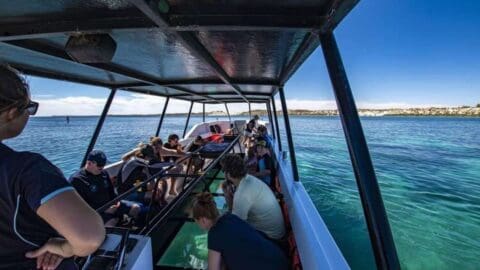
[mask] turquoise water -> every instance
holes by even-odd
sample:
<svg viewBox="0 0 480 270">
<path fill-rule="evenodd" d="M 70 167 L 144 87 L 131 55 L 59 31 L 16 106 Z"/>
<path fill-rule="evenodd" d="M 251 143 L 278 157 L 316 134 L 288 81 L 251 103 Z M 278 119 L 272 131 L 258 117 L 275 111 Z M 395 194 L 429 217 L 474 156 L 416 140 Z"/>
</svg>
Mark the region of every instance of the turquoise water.
<svg viewBox="0 0 480 270">
<path fill-rule="evenodd" d="M 403 269 L 479 269 L 480 251 L 480 119 L 460 118 L 379 117 L 375 118 L 363 118 L 362 121 L 382 192 Z M 301 179 L 346 258 L 353 269 L 373 269 L 374 263 L 364 219 L 340 121 L 337 117 L 291 117 L 292 126 Z M 41 153 L 62 169 L 67 176 L 73 173 L 80 163 L 97 121 L 96 117 L 74 117 L 68 126 L 63 118 L 32 118 L 21 137 L 5 141 L 17 150 L 28 150 Z M 97 148 L 105 150 L 110 160 L 114 161 L 141 141 L 147 141 L 158 125 L 158 117 L 108 117 L 97 143 Z M 169 132 L 183 133 L 185 117 L 166 117 L 161 135 L 164 139 Z M 202 120 L 193 116 L 191 124 Z"/>
</svg>

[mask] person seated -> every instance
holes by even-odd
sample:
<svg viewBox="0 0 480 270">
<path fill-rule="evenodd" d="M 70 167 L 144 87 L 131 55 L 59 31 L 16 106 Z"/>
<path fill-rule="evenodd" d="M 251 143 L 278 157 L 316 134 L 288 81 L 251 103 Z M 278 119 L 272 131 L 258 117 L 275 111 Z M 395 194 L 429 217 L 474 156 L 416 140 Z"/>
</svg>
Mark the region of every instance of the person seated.
<svg viewBox="0 0 480 270">
<path fill-rule="evenodd" d="M 247 173 L 253 175 L 257 172 L 258 164 L 257 153 L 256 155 L 255 148 L 253 147 L 251 147 L 247 149 L 246 164 L 247 169 Z"/>
<path fill-rule="evenodd" d="M 253 130 L 256 132 L 258 128 L 259 125 L 258 120 L 260 119 L 259 115 L 254 115 L 254 116 L 249 122 L 249 123 L 253 123 Z"/>
<path fill-rule="evenodd" d="M 234 214 L 228 213 L 220 216 L 213 198 L 212 194 L 205 192 L 196 195 L 193 201 L 192 210 L 192 216 L 199 227 L 208 231 L 207 246 L 208 244 L 208 270 L 215 270 L 225 269 L 234 270 L 255 269 L 270 270 L 279 270 L 288 269 L 288 261 L 283 251 L 276 245 L 270 241 L 254 228 Z"/>
<path fill-rule="evenodd" d="M 274 173 L 273 166 L 273 161 L 271 157 L 269 149 L 266 146 L 267 142 L 263 140 L 259 140 L 253 148 L 255 152 L 257 159 L 257 166 L 255 172 L 251 174 L 261 180 L 269 186 L 273 185 L 272 184 L 272 180 L 274 176 L 273 171 Z"/>
<path fill-rule="evenodd" d="M 40 154 L 26 151 L 17 151 L 5 145 L 3 141 L 20 135 L 28 122 L 30 115 L 35 115 L 39 107 L 38 103 L 31 100 L 28 84 L 20 74 L 12 68 L 0 65 L 0 223 L 0 269 L 57 269 L 76 269 L 72 256 L 87 256 L 96 251 L 105 239 L 105 230 L 101 217 L 85 202 L 68 182 L 59 168 L 54 165 Z"/>
<path fill-rule="evenodd" d="M 140 184 L 152 176 L 149 169 L 149 161 L 156 159 L 153 147 L 147 144 L 140 144 L 138 149 L 135 153 L 135 156 L 131 159 L 124 163 L 117 177 L 117 191 L 121 194 Z M 146 187 L 141 187 L 127 197 L 125 199 L 146 204 L 152 200 L 154 185 L 149 183 Z M 163 193 L 157 193 L 155 200 L 161 200 Z"/>
<path fill-rule="evenodd" d="M 183 164 L 175 164 L 170 158 L 166 158 L 165 155 L 176 157 L 176 158 L 181 157 L 185 155 L 185 153 L 180 153 L 174 149 L 169 149 L 165 148 L 162 144 L 162 140 L 158 137 L 150 137 L 150 145 L 153 147 L 156 158 L 150 161 L 150 167 L 153 169 L 158 168 L 163 169 L 165 166 L 176 165 L 168 171 L 168 173 L 175 174 L 180 174 L 183 170 Z M 172 177 L 169 179 L 170 185 L 167 184 L 168 194 L 174 196 L 178 195 L 179 191 L 180 193 L 183 188 L 183 184 L 184 180 L 182 177 Z M 170 162 L 164 162 L 168 160 Z M 158 169 L 155 170 L 158 171 Z"/>
<path fill-rule="evenodd" d="M 266 146 L 268 149 L 271 145 L 271 141 L 273 140 L 271 138 L 268 134 L 268 129 L 263 125 L 259 125 L 256 136 L 257 141 L 260 140 L 262 140 L 266 142 Z"/>
<path fill-rule="evenodd" d="M 199 149 L 206 144 L 206 142 L 199 134 L 194 140 L 188 151 L 190 152 L 194 152 Z"/>
<path fill-rule="evenodd" d="M 244 134 L 243 143 L 246 148 L 252 147 L 251 146 L 254 140 L 255 131 L 254 130 L 254 122 L 250 121 L 251 122 L 248 122 L 244 131 Z"/>
<path fill-rule="evenodd" d="M 256 229 L 262 232 L 271 239 L 277 241 L 282 241 L 285 234 L 285 227 L 280 206 L 275 197 L 273 192 L 264 182 L 253 176 L 247 174 L 247 169 L 243 158 L 237 154 L 227 154 L 221 162 L 222 167 L 225 173 L 226 181 L 222 182 L 222 187 L 226 201 L 233 214 L 246 221 Z"/>
<path fill-rule="evenodd" d="M 229 128 L 226 130 L 224 135 L 229 136 L 233 136 L 234 134 L 234 128 L 232 127 L 230 128 Z"/>
<path fill-rule="evenodd" d="M 92 150 L 88 155 L 85 167 L 72 175 L 69 181 L 84 200 L 94 209 L 98 209 L 116 197 L 113 185 L 107 172 L 103 170 L 106 163 L 106 156 L 102 151 L 96 150 Z M 126 215 L 137 219 L 141 209 L 139 204 L 131 203 L 125 201 L 121 201 L 111 207 L 100 214 L 106 226 L 114 226 Z"/>
<path fill-rule="evenodd" d="M 176 150 L 177 152 L 177 154 L 185 154 L 182 147 L 179 143 L 179 136 L 176 134 L 170 134 L 168 137 L 168 142 L 163 145 L 165 147 L 164 148 Z M 167 155 L 169 156 L 164 156 L 164 160 L 167 161 L 175 162 L 177 160 L 178 156 L 179 155 Z"/>
<path fill-rule="evenodd" d="M 204 159 L 199 156 L 198 153 L 196 156 L 195 153 L 192 157 L 191 162 L 191 166 L 192 166 L 189 173 L 196 174 L 203 168 L 204 163 Z M 193 142 L 189 149 L 189 152 L 193 152 L 197 151 L 201 148 L 206 144 L 206 141 L 199 135 L 198 135 Z"/>
</svg>

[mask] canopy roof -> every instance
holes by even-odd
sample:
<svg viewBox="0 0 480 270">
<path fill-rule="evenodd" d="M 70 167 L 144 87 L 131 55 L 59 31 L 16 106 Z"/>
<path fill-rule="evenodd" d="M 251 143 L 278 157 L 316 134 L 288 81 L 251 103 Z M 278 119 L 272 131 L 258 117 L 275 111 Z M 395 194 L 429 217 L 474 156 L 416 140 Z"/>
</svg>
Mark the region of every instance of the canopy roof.
<svg viewBox="0 0 480 270">
<path fill-rule="evenodd" d="M 5 62 L 27 74 L 143 93 L 205 103 L 228 102 L 262 102 L 269 99 L 289 78 L 318 45 L 318 33 L 332 31 L 359 0 L 255 0 L 159 0 L 154 1 L 136 0 L 0 0 L 0 62 Z M 81 63 L 72 59 L 65 49 L 69 36 L 108 33 L 116 43 L 116 49 L 112 60 L 106 63 Z"/>
</svg>

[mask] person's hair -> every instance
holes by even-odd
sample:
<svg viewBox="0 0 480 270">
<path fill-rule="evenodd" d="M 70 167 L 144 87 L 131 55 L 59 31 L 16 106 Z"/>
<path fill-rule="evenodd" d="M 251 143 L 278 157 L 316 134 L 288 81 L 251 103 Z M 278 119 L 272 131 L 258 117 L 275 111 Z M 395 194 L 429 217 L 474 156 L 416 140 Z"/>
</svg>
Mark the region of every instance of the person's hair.
<svg viewBox="0 0 480 270">
<path fill-rule="evenodd" d="M 163 143 L 160 137 L 150 137 L 150 145 L 154 146 L 157 145 L 163 145 Z"/>
<path fill-rule="evenodd" d="M 247 158 L 250 159 L 255 157 L 256 148 L 252 147 L 249 147 L 247 151 Z"/>
<path fill-rule="evenodd" d="M 192 209 L 192 214 L 194 219 L 198 219 L 203 217 L 211 220 L 215 220 L 219 215 L 219 212 L 213 199 L 213 195 L 207 192 L 203 192 L 201 193 L 196 195 L 193 200 Z"/>
<path fill-rule="evenodd" d="M 267 130 L 266 126 L 262 125 L 259 125 L 257 129 L 259 132 L 265 132 L 266 134 Z"/>
<path fill-rule="evenodd" d="M 139 149 L 136 151 L 135 156 L 141 158 L 148 158 L 152 159 L 155 158 L 154 150 L 152 146 L 148 144 L 141 143 L 140 145 L 139 143 Z"/>
<path fill-rule="evenodd" d="M 168 141 L 175 140 L 179 140 L 179 136 L 176 134 L 170 134 L 168 137 Z"/>
<path fill-rule="evenodd" d="M 29 88 L 27 83 L 23 77 L 19 73 L 19 72 L 9 67 L 0 65 L 0 111 L 6 110 L 12 107 L 20 107 L 25 106 L 29 99 Z"/>
<path fill-rule="evenodd" d="M 242 178 L 247 174 L 247 169 L 245 163 L 243 159 L 240 155 L 236 154 L 228 154 L 222 159 L 221 163 L 223 170 L 227 173 L 232 177 L 237 179 Z"/>
</svg>

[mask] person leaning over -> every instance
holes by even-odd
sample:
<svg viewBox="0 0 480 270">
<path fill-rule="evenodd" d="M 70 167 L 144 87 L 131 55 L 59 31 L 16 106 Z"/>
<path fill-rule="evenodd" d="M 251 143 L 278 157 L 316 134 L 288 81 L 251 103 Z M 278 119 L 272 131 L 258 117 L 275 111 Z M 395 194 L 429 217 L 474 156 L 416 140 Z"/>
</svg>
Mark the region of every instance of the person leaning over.
<svg viewBox="0 0 480 270">
<path fill-rule="evenodd" d="M 230 270 L 258 269 L 265 270 L 279 270 L 288 269 L 288 261 L 281 249 L 271 241 L 266 238 L 259 232 L 243 220 L 233 214 L 229 213 L 220 216 L 215 203 L 211 194 L 205 192 L 197 195 L 193 201 L 192 214 L 195 221 L 201 228 L 208 231 L 208 270 L 215 270 L 223 269 L 223 266 Z"/>
<path fill-rule="evenodd" d="M 233 214 L 246 221 L 256 229 L 264 233 L 269 238 L 275 241 L 279 241 L 283 240 L 285 233 L 285 227 L 282 214 L 281 209 L 271 189 L 263 182 L 257 178 L 247 174 L 247 169 L 244 161 L 242 157 L 236 154 L 227 154 L 221 162 L 227 181 L 221 184 L 224 192 L 227 203 Z"/>
<path fill-rule="evenodd" d="M 107 172 L 103 169 L 107 160 L 106 155 L 101 150 L 93 150 L 88 154 L 86 163 L 84 168 L 83 168 L 71 176 L 69 181 L 74 186 L 76 190 L 81 196 L 93 209 L 97 209 L 103 206 L 116 197 L 113 185 Z M 140 205 L 135 203 L 130 203 L 126 201 L 120 201 L 100 214 L 106 226 L 114 226 L 122 219 L 125 214 L 136 219 L 140 213 L 141 209 Z"/>
<path fill-rule="evenodd" d="M 58 267 L 62 269 L 76 269 L 71 256 L 86 256 L 94 252 L 102 243 L 105 237 L 105 231 L 101 217 L 85 202 L 67 181 L 60 170 L 40 154 L 29 152 L 18 152 L 6 146 L 2 141 L 6 139 L 18 136 L 23 130 L 28 120 L 30 115 L 34 115 L 38 108 L 38 103 L 31 101 L 27 83 L 16 71 L 7 67 L 0 66 L 0 187 L 0 253 L 0 268 L 15 269 L 35 269 L 33 268 L 53 269 Z"/>
<path fill-rule="evenodd" d="M 176 134 L 170 134 L 168 137 L 168 142 L 163 145 L 164 148 L 168 149 L 172 149 L 177 151 L 177 154 L 185 154 L 185 152 L 183 150 L 182 146 L 179 142 L 179 136 Z M 163 155 L 164 161 L 169 161 L 173 162 L 177 160 L 178 156 L 176 155 L 165 155 L 164 157 Z"/>
</svg>

